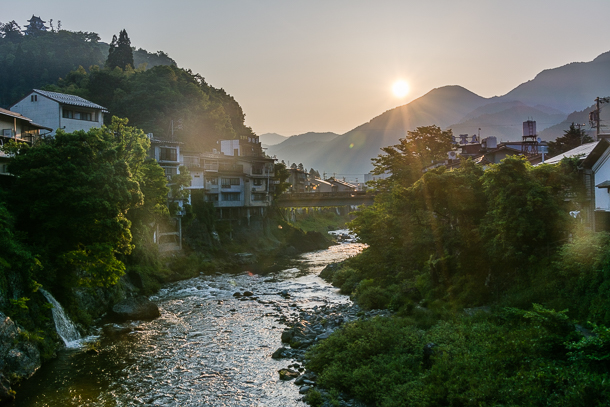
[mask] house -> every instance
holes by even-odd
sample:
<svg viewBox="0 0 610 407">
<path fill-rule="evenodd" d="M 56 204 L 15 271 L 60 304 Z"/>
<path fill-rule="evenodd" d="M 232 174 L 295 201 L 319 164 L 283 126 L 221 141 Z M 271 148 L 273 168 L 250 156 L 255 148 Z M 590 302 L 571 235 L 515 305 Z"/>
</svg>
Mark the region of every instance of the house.
<svg viewBox="0 0 610 407">
<path fill-rule="evenodd" d="M 321 193 L 326 193 L 333 192 L 333 184 L 327 181 L 317 178 L 314 179 L 310 181 L 311 189 L 312 192 Z"/>
<path fill-rule="evenodd" d="M 48 133 L 53 129 L 36 124 L 33 120 L 18 113 L 0 108 L 0 145 L 12 140 L 33 143 L 40 137 Z M 0 175 L 8 175 L 8 164 L 11 158 L 3 152 L 0 152 Z"/>
<path fill-rule="evenodd" d="M 332 192 L 342 192 L 357 191 L 357 186 L 342 180 L 340 180 L 336 179 L 332 177 L 327 180 L 326 181 L 332 185 Z"/>
<path fill-rule="evenodd" d="M 53 129 L 50 135 L 54 135 L 56 130 L 61 129 L 69 133 L 79 130 L 88 130 L 95 127 L 100 128 L 103 124 L 103 115 L 109 111 L 103 107 L 78 96 L 35 89 L 26 96 L 10 107 L 10 110 L 28 117 L 42 126 Z"/>
<path fill-rule="evenodd" d="M 579 161 L 579 168 L 581 175 L 582 182 L 584 183 L 587 194 L 588 205 L 581 210 L 579 217 L 595 231 L 610 231 L 610 141 L 608 137 L 601 137 L 599 141 L 584 144 L 550 159 L 545 162 L 549 164 L 555 164 L 560 162 L 564 158 L 577 158 Z"/>
</svg>

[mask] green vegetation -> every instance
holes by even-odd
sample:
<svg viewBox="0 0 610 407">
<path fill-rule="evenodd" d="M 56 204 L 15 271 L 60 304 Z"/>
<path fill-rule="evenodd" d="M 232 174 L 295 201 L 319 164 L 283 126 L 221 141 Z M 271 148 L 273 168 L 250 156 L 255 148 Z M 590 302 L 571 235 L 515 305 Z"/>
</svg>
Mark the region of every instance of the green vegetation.
<svg viewBox="0 0 610 407">
<path fill-rule="evenodd" d="M 330 230 L 336 230 L 345 228 L 347 223 L 354 217 L 350 214 L 344 215 L 340 215 L 336 213 L 335 208 L 330 208 L 326 210 L 318 211 L 309 210 L 307 213 L 297 215 L 295 222 L 289 222 L 290 224 L 307 232 L 310 231 L 316 231 L 325 234 Z"/>
<path fill-rule="evenodd" d="M 610 324 L 610 236 L 605 233 L 592 233 L 568 216 L 568 211 L 582 209 L 584 196 L 575 161 L 568 159 L 557 165 L 532 166 L 522 158 L 512 156 L 485 170 L 466 160 L 459 169 L 449 171 L 442 167 L 418 175 L 429 162 L 440 158 L 450 135 L 433 126 L 412 131 L 399 145 L 385 149 L 386 154 L 375 160 L 377 173 L 392 172 L 392 177 L 375 183 L 378 193 L 375 204 L 362 210 L 350 225 L 369 246 L 362 254 L 325 273 L 326 278 L 366 309 L 387 308 L 396 311 L 393 317 L 353 323 L 311 350 L 309 367 L 321 374 L 321 384 L 331 391 L 348 393 L 369 403 L 382 406 L 468 406 L 557 406 L 605 405 L 608 395 L 609 370 L 604 354 L 608 337 L 606 325 Z M 574 329 L 575 322 L 595 330 L 597 336 L 585 338 Z M 464 308 L 485 306 L 477 314 L 463 312 Z"/>
<path fill-rule="evenodd" d="M 17 22 L 13 21 L 8 23 L 0 23 L 0 107 L 7 108 L 22 98 L 32 89 L 45 87 L 54 83 L 79 67 L 104 66 L 109 50 L 109 45 L 101 42 L 98 34 L 91 32 L 73 32 L 61 29 L 37 32 L 36 35 L 23 35 Z M 142 49 L 134 50 L 132 68 L 143 66 L 150 68 L 159 65 L 176 65 L 174 61 L 163 52 L 149 53 Z"/>
</svg>

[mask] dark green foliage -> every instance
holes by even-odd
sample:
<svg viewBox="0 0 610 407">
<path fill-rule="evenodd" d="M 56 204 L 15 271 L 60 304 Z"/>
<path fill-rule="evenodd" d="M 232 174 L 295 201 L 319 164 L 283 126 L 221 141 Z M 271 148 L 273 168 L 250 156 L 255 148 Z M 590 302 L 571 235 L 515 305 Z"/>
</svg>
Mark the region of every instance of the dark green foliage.
<svg viewBox="0 0 610 407">
<path fill-rule="evenodd" d="M 121 69 L 125 69 L 128 67 L 134 68 L 134 62 L 133 53 L 131 47 L 131 42 L 125 29 L 122 29 L 119 34 L 119 39 L 114 35 L 108 51 L 108 57 L 105 64 L 109 69 L 113 69 L 117 67 Z"/>
<path fill-rule="evenodd" d="M 328 389 L 346 392 L 372 405 L 383 406 L 550 406 L 603 406 L 610 392 L 610 387 L 603 383 L 609 379 L 607 371 L 599 372 L 568 352 L 575 347 L 586 349 L 597 346 L 576 341 L 566 316 L 537 306 L 530 311 L 505 310 L 494 316 L 479 314 L 474 317 L 459 317 L 445 321 L 437 321 L 429 328 L 422 330 L 409 318 L 379 318 L 353 323 L 310 350 L 308 367 L 320 373 L 319 383 Z M 432 350 L 426 356 L 425 346 Z"/>
<path fill-rule="evenodd" d="M 109 48 L 107 44 L 101 43 L 98 34 L 91 32 L 72 32 L 64 30 L 41 31 L 36 35 L 23 35 L 19 26 L 14 21 L 4 24 L 0 23 L 0 107 L 7 108 L 25 96 L 31 89 L 42 88 L 57 82 L 61 78 L 65 78 L 72 71 L 82 67 L 103 66 Z M 136 51 L 130 64 L 134 68 L 143 63 L 148 69 L 158 65 L 177 65 L 174 61 L 161 51 L 154 53 L 149 53 L 141 48 Z M 112 96 L 114 87 L 107 88 L 105 84 L 93 91 L 101 94 L 108 93 Z M 106 108 L 110 106 L 106 104 L 99 103 Z"/>
<path fill-rule="evenodd" d="M 40 281 L 50 285 L 57 284 L 69 287 L 80 284 L 108 286 L 113 285 L 124 272 L 125 266 L 116 256 L 131 253 L 132 245 L 131 223 L 127 216 L 128 210 L 144 205 L 144 198 L 139 185 L 140 171 L 148 146 L 148 140 L 142 132 L 125 126 L 126 121 L 115 120 L 110 128 L 94 129 L 67 134 L 59 131 L 55 137 L 30 147 L 24 145 L 12 147 L 12 151 L 15 155 L 10 164 L 10 172 L 16 175 L 15 185 L 11 192 L 11 201 L 21 229 L 27 234 L 28 240 L 41 256 L 45 265 L 45 273 L 37 275 Z M 152 202 L 147 205 L 154 207 L 158 198 L 151 196 Z M 156 193 L 165 192 L 157 187 Z"/>
<path fill-rule="evenodd" d="M 549 152 L 549 156 L 552 157 L 563 153 L 586 143 L 589 143 L 594 141 L 587 133 L 584 129 L 577 128 L 573 122 L 570 126 L 569 130 L 564 131 L 564 135 L 558 138 L 554 141 L 548 142 Z"/>
</svg>

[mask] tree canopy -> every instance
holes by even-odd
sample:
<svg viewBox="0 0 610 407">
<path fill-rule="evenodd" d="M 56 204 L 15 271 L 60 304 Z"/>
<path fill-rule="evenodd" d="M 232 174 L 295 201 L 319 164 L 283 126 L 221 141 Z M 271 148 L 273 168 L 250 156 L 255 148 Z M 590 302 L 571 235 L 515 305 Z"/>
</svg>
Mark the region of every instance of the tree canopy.
<svg viewBox="0 0 610 407">
<path fill-rule="evenodd" d="M 119 34 L 119 39 L 114 35 L 108 51 L 108 55 L 105 66 L 111 69 L 118 68 L 124 69 L 128 67 L 134 67 L 134 60 L 131 46 L 131 42 L 125 29 L 122 29 Z"/>
<path fill-rule="evenodd" d="M 570 128 L 564 131 L 564 135 L 562 137 L 558 137 L 555 141 L 548 142 L 549 150 L 549 156 L 553 157 L 563 153 L 586 143 L 595 141 L 589 136 L 585 130 L 579 127 L 576 127 L 575 123 L 571 123 Z"/>
<path fill-rule="evenodd" d="M 45 275 L 41 276 L 41 281 L 70 286 L 77 285 L 109 286 L 115 283 L 126 268 L 118 256 L 129 254 L 133 247 L 129 212 L 144 207 L 150 214 L 156 210 L 161 199 L 165 199 L 167 189 L 158 185 L 158 180 L 148 180 L 143 177 L 151 171 L 151 163 L 145 163 L 149 141 L 142 131 L 127 126 L 127 121 L 114 118 L 110 126 L 71 133 L 58 131 L 55 137 L 40 142 L 32 147 L 23 144 L 7 147 L 14 156 L 9 168 L 15 179 L 10 196 L 12 207 L 21 229 L 28 235 L 28 240 L 36 252 L 40 254 L 45 264 Z M 141 187 L 142 183 L 151 196 L 144 197 Z"/>
</svg>

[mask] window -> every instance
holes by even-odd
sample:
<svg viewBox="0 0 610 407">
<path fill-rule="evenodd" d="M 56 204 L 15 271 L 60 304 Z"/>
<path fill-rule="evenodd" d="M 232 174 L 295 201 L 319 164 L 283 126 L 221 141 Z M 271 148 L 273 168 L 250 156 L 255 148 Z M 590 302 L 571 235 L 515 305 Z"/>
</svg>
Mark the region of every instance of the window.
<svg viewBox="0 0 610 407">
<path fill-rule="evenodd" d="M 241 185 L 240 178 L 222 178 L 221 184 L 223 188 L 229 188 L 234 185 L 237 186 Z"/>
<path fill-rule="evenodd" d="M 252 195 L 252 200 L 255 201 L 264 201 L 266 196 L 266 194 L 256 193 Z"/>
<path fill-rule="evenodd" d="M 76 112 L 75 117 L 77 119 L 89 121 L 92 121 L 92 117 L 91 113 L 81 112 Z"/>
<path fill-rule="evenodd" d="M 260 167 L 256 166 L 252 168 L 252 174 L 260 175 L 263 174 L 263 167 Z"/>
<path fill-rule="evenodd" d="M 66 109 L 62 110 L 62 116 L 63 118 L 67 118 L 72 119 L 74 116 L 74 112 L 70 110 L 64 110 Z"/>
<path fill-rule="evenodd" d="M 209 184 L 214 185 L 218 185 L 218 181 L 217 178 L 212 178 L 207 180 Z"/>
<path fill-rule="evenodd" d="M 206 201 L 209 202 L 217 202 L 218 200 L 218 194 L 206 194 Z"/>
<path fill-rule="evenodd" d="M 264 180 L 260 179 L 253 179 L 253 185 L 256 186 L 260 186 L 264 185 Z"/>
<path fill-rule="evenodd" d="M 177 161 L 177 149 L 171 148 L 161 148 L 160 151 L 160 160 L 163 161 Z"/>
<path fill-rule="evenodd" d="M 166 177 L 170 178 L 177 174 L 177 168 L 173 167 L 165 167 L 164 169 Z"/>
<path fill-rule="evenodd" d="M 37 102 L 37 95 L 31 95 L 31 102 Z"/>
<path fill-rule="evenodd" d="M 240 201 L 241 199 L 241 194 L 238 192 L 234 193 L 223 193 L 222 196 L 222 200 L 225 201 Z"/>
</svg>

